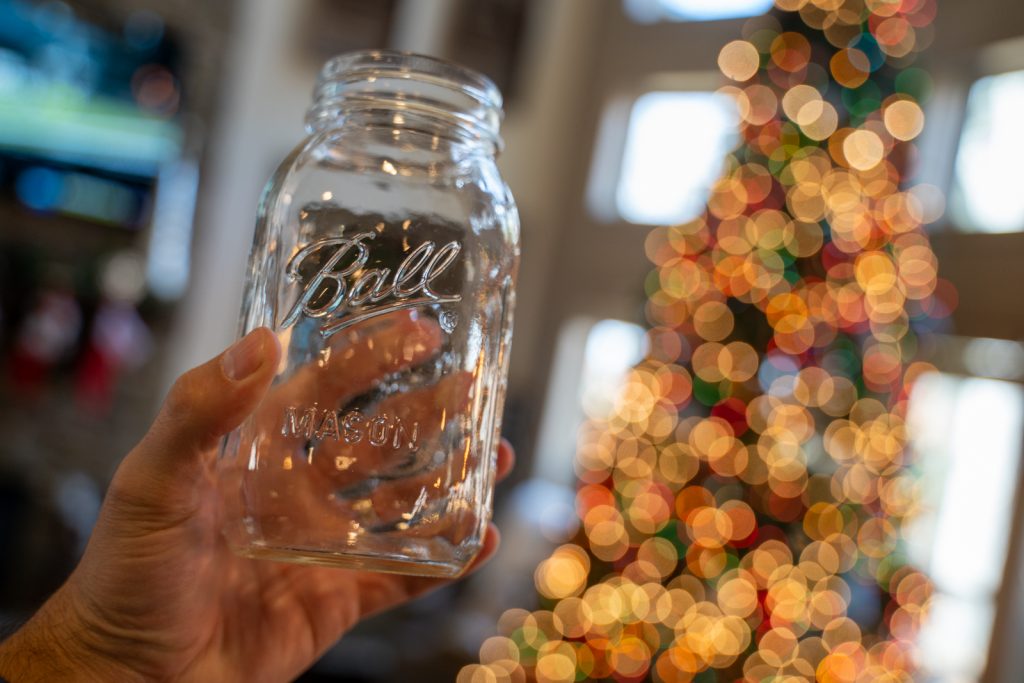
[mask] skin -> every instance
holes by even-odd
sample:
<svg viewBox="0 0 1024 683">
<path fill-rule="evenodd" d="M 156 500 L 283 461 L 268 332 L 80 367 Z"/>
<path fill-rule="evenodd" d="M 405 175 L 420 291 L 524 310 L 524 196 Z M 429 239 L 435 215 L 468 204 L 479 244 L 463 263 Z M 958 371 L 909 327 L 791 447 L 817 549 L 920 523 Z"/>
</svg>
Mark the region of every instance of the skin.
<svg viewBox="0 0 1024 683">
<path fill-rule="evenodd" d="M 84 557 L 67 581 L 17 633 L 0 645 L 0 675 L 15 683 L 74 681 L 284 681 L 294 679 L 361 619 L 405 602 L 447 583 L 442 580 L 246 559 L 231 553 L 220 533 L 219 509 L 212 469 L 218 441 L 258 408 L 269 389 L 282 352 L 272 332 L 260 327 L 220 356 L 178 378 L 150 431 L 124 459 L 115 474 Z M 492 524 L 470 572 L 487 560 L 497 548 L 498 534 Z M 498 449 L 498 478 L 511 469 L 513 453 L 506 441 Z"/>
</svg>

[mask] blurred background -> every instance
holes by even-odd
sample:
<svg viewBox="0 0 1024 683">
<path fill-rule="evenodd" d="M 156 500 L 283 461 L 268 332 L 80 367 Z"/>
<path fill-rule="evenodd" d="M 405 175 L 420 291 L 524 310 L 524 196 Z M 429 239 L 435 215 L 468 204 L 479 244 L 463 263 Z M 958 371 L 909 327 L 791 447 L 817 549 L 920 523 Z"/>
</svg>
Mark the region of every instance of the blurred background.
<svg viewBox="0 0 1024 683">
<path fill-rule="evenodd" d="M 687 221 L 700 214 L 726 153 L 736 144 L 736 107 L 716 92 L 725 83 L 716 63 L 722 46 L 740 36 L 747 21 L 770 10 L 771 0 L 251 0 L 200 3 L 181 0 L 0 0 L 0 500 L 0 621 L 17 625 L 65 578 L 86 542 L 106 486 L 119 459 L 143 433 L 175 375 L 217 353 L 233 339 L 258 195 L 274 167 L 303 136 L 302 122 L 318 68 L 329 56 L 352 49 L 390 47 L 451 58 L 489 74 L 507 96 L 502 170 L 521 207 L 523 254 L 505 431 L 520 456 L 517 472 L 497 491 L 496 516 L 505 540 L 496 560 L 470 580 L 361 626 L 304 676 L 305 681 L 452 681 L 508 609 L 535 607 L 534 569 L 556 546 L 576 534 L 574 454 L 580 421 L 601 413 L 627 370 L 645 354 L 644 281 L 652 267 L 643 247 L 650 226 Z M 1024 526 L 1020 512 L 1024 410 L 1024 267 L 1024 5 L 1014 0 L 948 0 L 916 35 L 922 55 L 911 74 L 928 122 L 909 165 L 933 189 L 931 238 L 946 288 L 940 334 L 922 352 L 940 371 L 917 389 L 911 406 L 928 509 L 909 548 L 945 597 L 922 646 L 935 680 L 1009 680 L 1024 667 Z"/>
</svg>

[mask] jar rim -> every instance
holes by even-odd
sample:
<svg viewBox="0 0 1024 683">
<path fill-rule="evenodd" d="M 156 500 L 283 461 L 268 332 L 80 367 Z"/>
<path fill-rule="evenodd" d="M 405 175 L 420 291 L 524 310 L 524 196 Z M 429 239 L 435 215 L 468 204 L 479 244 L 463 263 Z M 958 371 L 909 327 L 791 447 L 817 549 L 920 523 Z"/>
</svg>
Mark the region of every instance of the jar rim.
<svg viewBox="0 0 1024 683">
<path fill-rule="evenodd" d="M 406 78 L 426 77 L 432 80 L 446 81 L 475 95 L 482 105 L 501 110 L 503 103 L 502 95 L 496 84 L 483 73 L 449 60 L 434 56 L 414 52 L 388 49 L 372 49 L 348 52 L 333 57 L 326 62 L 319 75 L 318 82 L 333 80 L 348 75 L 371 75 L 371 71 L 381 75 L 395 75 Z"/>
<path fill-rule="evenodd" d="M 493 81 L 476 71 L 440 58 L 409 52 L 390 50 L 365 50 L 339 55 L 329 60 L 320 72 L 314 92 L 313 103 L 306 115 L 307 130 L 311 133 L 328 128 L 363 114 L 379 117 L 381 112 L 395 112 L 387 122 L 406 126 L 416 119 L 428 126 L 438 123 L 458 138 L 484 144 L 496 152 L 501 150 L 500 123 L 503 116 L 501 93 Z"/>
</svg>

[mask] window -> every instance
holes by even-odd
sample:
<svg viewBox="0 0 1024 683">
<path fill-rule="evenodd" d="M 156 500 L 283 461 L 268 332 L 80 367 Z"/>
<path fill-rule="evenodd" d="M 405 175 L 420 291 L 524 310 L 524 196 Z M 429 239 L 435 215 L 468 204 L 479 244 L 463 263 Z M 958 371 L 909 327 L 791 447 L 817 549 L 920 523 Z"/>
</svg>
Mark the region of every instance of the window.
<svg viewBox="0 0 1024 683">
<path fill-rule="evenodd" d="M 704 21 L 754 16 L 764 14 L 772 7 L 774 0 L 625 0 L 624 4 L 627 14 L 635 21 L 642 23 L 653 23 L 659 21 Z"/>
<path fill-rule="evenodd" d="M 598 419 L 607 416 L 630 368 L 640 361 L 646 353 L 645 329 L 633 323 L 612 319 L 575 318 L 567 322 L 559 334 L 538 441 L 538 452 L 534 475 L 556 483 L 571 485 L 573 480 L 572 456 L 577 450 L 576 438 L 579 425 L 588 417 Z"/>
<path fill-rule="evenodd" d="M 985 664 L 995 613 L 995 601 L 1007 559 L 1024 416 L 1024 391 L 1019 384 L 995 379 L 937 374 L 923 376 L 914 386 L 910 401 L 909 423 L 916 450 L 925 455 L 919 460 L 923 507 L 914 524 L 905 531 L 911 563 L 926 570 L 936 584 L 932 608 L 920 636 L 923 666 L 939 680 L 976 680 Z M 986 362 L 985 373 L 1005 367 L 1022 353 L 1016 343 L 997 340 L 973 340 L 966 350 L 966 364 L 977 364 L 980 351 L 1003 358 Z"/>
<path fill-rule="evenodd" d="M 628 371 L 644 357 L 645 336 L 643 328 L 635 324 L 607 318 L 594 324 L 587 335 L 583 357 L 584 361 L 579 386 L 579 399 L 584 412 L 591 418 L 602 419 L 610 413 Z"/>
<path fill-rule="evenodd" d="M 698 216 L 705 206 L 710 188 L 721 172 L 725 156 L 735 143 L 738 118 L 735 103 L 726 96 L 709 92 L 648 92 L 636 100 L 629 115 L 618 175 L 613 194 L 592 186 L 590 195 L 592 205 L 608 201 L 609 193 L 614 199 L 613 211 L 597 209 L 596 213 L 612 213 L 631 223 L 653 225 L 685 222 Z M 595 164 L 604 162 L 598 155 Z M 592 178 L 599 177 L 596 168 Z"/>
<path fill-rule="evenodd" d="M 971 88 L 968 99 L 966 117 L 957 155 L 951 205 L 952 218 L 964 231 L 990 233 L 1016 232 L 1024 230 L 1024 174 L 1019 161 L 1024 155 L 1024 139 L 1019 130 L 1020 112 L 1024 110 L 1024 70 L 981 78 Z"/>
</svg>

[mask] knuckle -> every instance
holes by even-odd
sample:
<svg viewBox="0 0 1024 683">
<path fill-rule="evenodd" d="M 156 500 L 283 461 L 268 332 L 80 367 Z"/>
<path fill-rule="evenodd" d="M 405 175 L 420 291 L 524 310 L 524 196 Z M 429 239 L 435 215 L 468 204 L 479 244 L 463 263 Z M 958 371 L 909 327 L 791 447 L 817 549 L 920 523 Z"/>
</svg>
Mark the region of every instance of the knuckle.
<svg viewBox="0 0 1024 683">
<path fill-rule="evenodd" d="M 178 419 L 194 411 L 195 407 L 201 396 L 200 386 L 197 369 L 193 369 L 178 377 L 172 386 L 165 401 L 165 413 L 173 419 Z"/>
</svg>

